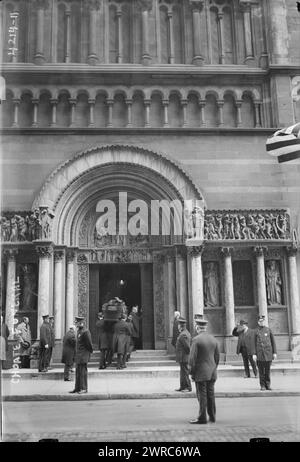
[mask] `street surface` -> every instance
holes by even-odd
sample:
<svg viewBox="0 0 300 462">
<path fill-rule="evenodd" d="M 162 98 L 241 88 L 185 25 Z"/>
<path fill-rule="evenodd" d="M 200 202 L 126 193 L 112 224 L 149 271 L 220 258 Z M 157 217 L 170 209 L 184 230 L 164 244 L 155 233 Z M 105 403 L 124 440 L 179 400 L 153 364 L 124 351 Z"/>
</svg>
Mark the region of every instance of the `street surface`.
<svg viewBox="0 0 300 462">
<path fill-rule="evenodd" d="M 195 441 L 206 442 L 248 442 L 250 438 L 268 437 L 271 442 L 285 442 L 300 441 L 300 397 L 278 397 L 218 398 L 216 402 L 217 408 L 217 424 L 191 425 L 189 420 L 197 417 L 198 403 L 196 399 L 140 399 L 62 402 L 49 401 L 45 402 L 3 402 L 3 441 L 37 441 L 42 438 L 57 438 L 62 442 L 69 441 L 76 442 L 149 441 L 164 441 L 191 442 Z"/>
</svg>

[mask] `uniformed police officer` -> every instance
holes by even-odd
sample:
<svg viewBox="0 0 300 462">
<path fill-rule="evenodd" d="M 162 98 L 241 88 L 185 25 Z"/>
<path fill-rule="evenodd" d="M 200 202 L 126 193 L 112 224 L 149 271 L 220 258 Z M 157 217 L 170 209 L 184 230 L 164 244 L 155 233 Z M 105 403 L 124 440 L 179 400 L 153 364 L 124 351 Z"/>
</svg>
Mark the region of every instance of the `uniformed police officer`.
<svg viewBox="0 0 300 462">
<path fill-rule="evenodd" d="M 93 350 L 90 331 L 84 327 L 84 317 L 77 316 L 75 319 L 75 323 L 78 330 L 77 334 L 76 345 L 75 361 L 76 365 L 76 371 L 75 388 L 69 393 L 87 393 L 88 389 L 87 384 L 87 365 L 90 358 L 90 354 L 94 351 Z"/>
<path fill-rule="evenodd" d="M 187 392 L 192 392 L 192 387 L 191 382 L 189 376 L 189 371 L 188 364 L 190 351 L 191 341 L 191 336 L 189 332 L 186 327 L 187 320 L 181 316 L 177 319 L 178 323 L 178 330 L 179 334 L 176 341 L 176 360 L 180 366 L 180 388 L 174 391 Z"/>
<path fill-rule="evenodd" d="M 39 352 L 39 363 L 38 368 L 39 372 L 46 372 L 48 371 L 48 367 L 49 361 L 48 362 L 49 349 L 51 342 L 51 328 L 49 322 L 49 314 L 47 314 L 42 316 L 43 320 L 43 322 L 40 328 Z"/>
<path fill-rule="evenodd" d="M 269 327 L 265 326 L 265 316 L 259 316 L 258 321 L 258 327 L 255 334 L 254 341 L 255 355 L 254 353 L 253 358 L 257 363 L 259 374 L 260 385 L 262 391 L 267 390 L 271 390 L 270 386 L 271 382 L 270 377 L 270 369 L 273 358 L 275 360 L 277 356 L 276 351 L 276 346 L 274 336 L 272 332 Z"/>
</svg>

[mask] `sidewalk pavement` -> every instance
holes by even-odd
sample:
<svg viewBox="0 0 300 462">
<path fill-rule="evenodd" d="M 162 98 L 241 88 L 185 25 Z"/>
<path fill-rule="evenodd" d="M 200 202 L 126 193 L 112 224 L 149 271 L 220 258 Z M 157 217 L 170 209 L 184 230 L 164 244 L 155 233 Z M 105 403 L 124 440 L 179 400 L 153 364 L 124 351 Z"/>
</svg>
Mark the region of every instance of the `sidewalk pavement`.
<svg viewBox="0 0 300 462">
<path fill-rule="evenodd" d="M 2 396 L 4 401 L 65 401 L 121 399 L 144 399 L 167 398 L 196 398 L 195 385 L 192 385 L 193 391 L 184 393 L 175 391 L 179 386 L 179 366 L 178 369 L 178 377 L 172 376 L 154 376 L 148 377 L 124 376 L 101 373 L 91 375 L 88 379 L 88 394 L 72 394 L 68 392 L 74 389 L 74 374 L 71 382 L 54 379 L 39 379 L 39 376 L 22 380 L 22 376 L 18 383 L 14 383 L 9 375 L 9 371 L 2 375 Z M 300 365 L 278 364 L 271 367 L 271 391 L 260 391 L 259 378 L 243 378 L 243 368 L 240 369 L 241 376 L 228 377 L 219 376 L 215 387 L 216 397 L 249 397 L 272 396 L 300 396 Z M 276 373 L 276 369 L 283 369 L 284 373 Z M 51 372 L 62 371 L 54 368 Z M 27 374 L 23 369 L 20 375 Z"/>
</svg>

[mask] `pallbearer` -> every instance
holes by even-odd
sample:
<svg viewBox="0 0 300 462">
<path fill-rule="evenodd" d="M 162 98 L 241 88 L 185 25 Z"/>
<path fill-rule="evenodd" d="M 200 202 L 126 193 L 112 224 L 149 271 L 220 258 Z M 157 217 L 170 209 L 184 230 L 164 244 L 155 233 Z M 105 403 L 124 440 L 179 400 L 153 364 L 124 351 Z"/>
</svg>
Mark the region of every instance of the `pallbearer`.
<svg viewBox="0 0 300 462">
<path fill-rule="evenodd" d="M 90 358 L 90 354 L 94 351 L 93 350 L 90 331 L 84 327 L 84 317 L 77 316 L 75 318 L 75 322 L 77 329 L 76 350 L 75 359 L 76 367 L 76 371 L 75 388 L 69 393 L 87 393 L 88 389 L 87 382 L 87 365 Z"/>
</svg>

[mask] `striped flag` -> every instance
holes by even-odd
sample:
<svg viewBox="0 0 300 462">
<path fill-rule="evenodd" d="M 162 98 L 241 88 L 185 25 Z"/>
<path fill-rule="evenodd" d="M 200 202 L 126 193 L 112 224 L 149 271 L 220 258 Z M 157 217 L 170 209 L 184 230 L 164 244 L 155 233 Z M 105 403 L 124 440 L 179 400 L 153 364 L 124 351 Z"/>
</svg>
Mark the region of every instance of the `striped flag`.
<svg viewBox="0 0 300 462">
<path fill-rule="evenodd" d="M 278 162 L 280 163 L 300 158 L 300 122 L 287 128 L 276 131 L 271 137 L 267 139 L 266 146 L 267 151 L 269 154 L 278 158 Z"/>
</svg>

